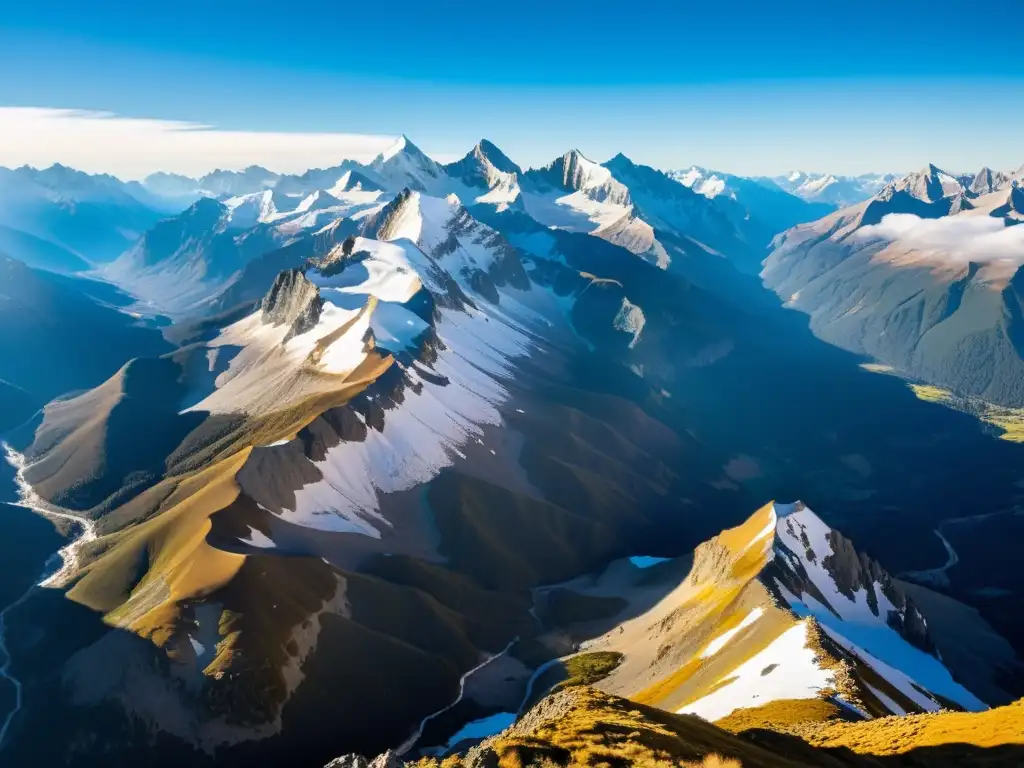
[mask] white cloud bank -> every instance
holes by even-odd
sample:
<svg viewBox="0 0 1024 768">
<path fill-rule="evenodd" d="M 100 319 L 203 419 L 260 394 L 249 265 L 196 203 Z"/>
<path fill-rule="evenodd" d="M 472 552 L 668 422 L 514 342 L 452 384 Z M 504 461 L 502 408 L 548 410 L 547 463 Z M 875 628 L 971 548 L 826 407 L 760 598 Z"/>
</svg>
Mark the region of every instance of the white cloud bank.
<svg viewBox="0 0 1024 768">
<path fill-rule="evenodd" d="M 138 179 L 158 170 L 197 176 L 217 168 L 238 169 L 257 164 L 282 173 L 300 173 L 310 168 L 335 165 L 345 158 L 366 162 L 393 143 L 396 137 L 356 134 L 231 131 L 189 122 L 125 117 L 106 112 L 27 107 L 0 107 L 0 166 L 28 165 L 46 167 L 57 162 L 92 173 L 111 173 L 125 179 Z"/>
<path fill-rule="evenodd" d="M 858 236 L 864 238 L 879 238 L 890 241 L 898 241 L 902 247 L 939 252 L 946 256 L 966 261 L 985 262 L 1003 259 L 1024 262 L 1024 224 L 1007 226 L 1003 219 L 984 215 L 957 215 L 936 219 L 924 219 L 912 214 L 889 214 L 884 216 L 879 224 L 864 227 L 857 232 Z"/>
</svg>

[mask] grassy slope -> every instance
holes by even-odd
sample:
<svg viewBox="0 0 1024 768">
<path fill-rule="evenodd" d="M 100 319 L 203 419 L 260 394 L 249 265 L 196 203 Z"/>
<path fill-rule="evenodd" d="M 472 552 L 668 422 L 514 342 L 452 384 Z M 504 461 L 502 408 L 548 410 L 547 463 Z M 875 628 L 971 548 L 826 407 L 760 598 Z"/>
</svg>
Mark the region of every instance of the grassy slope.
<svg viewBox="0 0 1024 768">
<path fill-rule="evenodd" d="M 896 717 L 857 723 L 844 722 L 837 710 L 823 702 L 776 702 L 761 708 L 740 712 L 714 725 L 695 717 L 671 714 L 583 686 L 564 690 L 545 699 L 509 729 L 488 740 L 474 752 L 445 759 L 444 768 L 459 768 L 470 765 L 494 765 L 503 768 L 534 766 L 745 766 L 749 768 L 788 768 L 792 766 L 947 766 L 958 765 L 1019 766 L 1024 760 L 1024 702 L 978 714 L 950 713 Z M 436 766 L 436 761 L 422 760 L 421 767 Z"/>
<path fill-rule="evenodd" d="M 804 729 L 800 735 L 814 745 L 828 747 L 847 747 L 857 752 L 881 755 L 903 754 L 919 748 L 953 744 L 968 744 L 988 748 L 1011 744 L 1024 744 L 1024 699 L 1013 704 L 979 713 L 948 712 L 891 717 L 856 723 L 833 722 L 826 727 L 812 727 Z M 1017 751 L 1017 765 L 1024 764 L 1024 745 Z"/>
<path fill-rule="evenodd" d="M 910 387 L 918 398 L 925 401 L 938 403 L 973 415 L 983 422 L 996 428 L 999 432 L 998 438 L 1012 442 L 1024 442 L 1024 409 L 993 404 L 976 397 L 960 397 L 945 389 L 934 385 L 910 384 Z"/>
</svg>

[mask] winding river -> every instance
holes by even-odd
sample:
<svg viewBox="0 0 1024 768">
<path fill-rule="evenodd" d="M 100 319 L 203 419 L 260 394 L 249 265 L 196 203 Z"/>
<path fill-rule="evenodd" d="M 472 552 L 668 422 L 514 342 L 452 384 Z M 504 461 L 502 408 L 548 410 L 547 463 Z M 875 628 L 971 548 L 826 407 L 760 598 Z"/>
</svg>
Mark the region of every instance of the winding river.
<svg viewBox="0 0 1024 768">
<path fill-rule="evenodd" d="M 4 536 L 16 546 L 38 549 L 38 560 L 27 579 L 24 573 L 0 571 L 0 577 L 5 581 L 28 581 L 28 585 L 22 594 L 9 602 L 0 612 L 0 681 L 5 681 L 13 691 L 13 701 L 10 708 L 5 714 L 0 711 L 0 750 L 15 718 L 22 706 L 23 685 L 12 671 L 12 659 L 9 649 L 9 618 L 14 611 L 28 600 L 38 587 L 60 585 L 77 565 L 79 548 L 84 544 L 96 538 L 95 526 L 93 522 L 48 503 L 38 496 L 25 479 L 26 458 L 6 443 L 0 443 L 6 464 L 0 474 L 0 506 L 5 516 L 0 522 Z M 73 522 L 80 532 L 73 540 L 55 553 L 50 547 L 55 533 L 50 525 L 49 535 L 37 530 L 24 541 L 19 528 L 32 525 L 26 521 L 14 519 L 14 514 L 19 508 L 52 520 L 61 520 Z M 21 563 L 22 568 L 32 568 L 31 564 Z M 56 568 L 57 557 L 61 565 Z"/>
</svg>

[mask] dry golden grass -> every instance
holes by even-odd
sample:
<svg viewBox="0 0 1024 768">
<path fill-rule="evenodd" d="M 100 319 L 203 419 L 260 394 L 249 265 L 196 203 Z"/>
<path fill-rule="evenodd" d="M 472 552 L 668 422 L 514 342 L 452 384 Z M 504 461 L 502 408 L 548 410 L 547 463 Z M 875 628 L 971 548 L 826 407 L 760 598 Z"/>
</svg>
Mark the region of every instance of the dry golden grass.
<svg viewBox="0 0 1024 768">
<path fill-rule="evenodd" d="M 563 664 L 568 678 L 558 684 L 553 690 L 574 686 L 590 685 L 606 677 L 620 665 L 623 657 L 619 652 L 590 652 L 576 655 L 564 660 Z"/>
<path fill-rule="evenodd" d="M 987 403 L 978 416 L 985 422 L 1002 430 L 999 438 L 1012 442 L 1024 442 L 1024 409 L 1005 407 Z"/>
<path fill-rule="evenodd" d="M 768 502 L 740 525 L 724 531 L 711 541 L 698 548 L 693 569 L 688 577 L 691 589 L 680 609 L 679 630 L 682 636 L 709 627 L 714 629 L 703 638 L 703 647 L 741 623 L 754 606 L 770 605 L 772 600 L 757 578 L 771 558 L 769 527 L 773 517 L 773 502 Z M 763 617 L 743 632 L 722 652 L 705 659 L 698 648 L 673 672 L 632 696 L 638 702 L 676 710 L 681 706 L 700 698 L 728 682 L 730 670 L 752 657 L 792 625 L 794 619 L 780 611 L 769 608 Z M 732 666 L 725 670 L 718 666 L 727 657 Z M 742 658 L 735 656 L 739 647 L 745 652 Z"/>
<path fill-rule="evenodd" d="M 553 695 L 529 713 L 516 725 L 486 742 L 484 747 L 493 750 L 500 768 L 563 766 L 574 768 L 619 768 L 623 766 L 709 768 L 769 767 L 790 768 L 805 764 L 777 756 L 695 717 L 676 715 L 606 694 L 589 687 L 579 687 Z M 439 763 L 434 760 L 420 760 L 419 768 L 465 768 L 464 756 L 452 756 Z"/>
<path fill-rule="evenodd" d="M 812 745 L 826 747 L 845 747 L 862 754 L 889 755 L 905 753 L 918 748 L 957 744 L 988 748 L 1011 744 L 1024 744 L 1024 699 L 1013 704 L 978 713 L 945 712 L 881 718 L 876 720 L 853 723 L 834 722 L 827 725 L 802 729 L 798 734 Z M 1024 765 L 1024 752 L 1021 752 L 1021 764 Z"/>
<path fill-rule="evenodd" d="M 774 501 L 770 501 L 755 512 L 742 524 L 733 528 L 724 530 L 717 538 L 719 542 L 729 548 L 732 552 L 739 553 L 767 527 L 772 517 Z"/>
<path fill-rule="evenodd" d="M 641 691 L 633 697 L 638 703 L 653 705 L 663 701 L 688 681 L 700 667 L 702 662 L 700 658 L 695 657 L 679 668 L 669 676 Z"/>
<path fill-rule="evenodd" d="M 790 700 L 786 699 L 773 701 L 758 707 L 744 708 L 736 710 L 726 717 L 716 721 L 715 725 L 736 734 L 751 729 L 764 729 L 791 732 L 794 726 L 807 723 L 825 723 L 838 720 L 848 720 L 850 716 L 848 711 L 824 698 Z"/>
<path fill-rule="evenodd" d="M 747 768 L 846 767 L 937 768 L 974 765 L 1004 768 L 1024 766 L 1024 728 L 1024 702 L 983 713 L 944 713 L 887 718 L 863 722 L 845 722 L 840 708 L 822 701 L 781 701 L 755 709 L 741 711 L 714 725 L 693 716 L 675 715 L 581 686 L 550 696 L 510 728 L 481 744 L 471 765 L 496 765 L 500 768 L 607 768 L 685 766 L 689 768 Z M 440 762 L 431 758 L 418 761 L 417 768 L 467 768 L 467 755 L 453 755 Z"/>
<path fill-rule="evenodd" d="M 211 527 L 210 516 L 234 503 L 241 492 L 235 477 L 249 457 L 253 445 L 262 445 L 296 433 L 326 409 L 342 405 L 363 389 L 391 364 L 392 357 L 372 354 L 331 391 L 316 394 L 295 405 L 255 419 L 179 463 L 178 470 L 194 464 L 202 468 L 165 479 L 160 485 L 166 490 L 163 502 L 146 518 L 99 539 L 91 548 L 92 560 L 84 566 L 67 597 L 102 613 L 108 623 L 134 632 L 162 647 L 175 634 L 180 616 L 180 606 L 184 601 L 205 596 L 231 582 L 245 561 L 246 556 L 217 549 L 205 541 Z M 232 642 L 229 636 L 218 645 L 218 656 L 208 668 L 219 670 L 230 653 Z"/>
<path fill-rule="evenodd" d="M 240 492 L 234 477 L 247 458 L 251 449 L 246 449 L 181 482 L 165 503 L 160 514 L 112 537 L 117 542 L 85 568 L 82 576 L 68 594 L 68 598 L 104 613 L 106 622 L 135 632 L 162 646 L 173 633 L 178 613 L 177 604 L 184 599 L 202 596 L 227 583 L 241 566 L 246 557 L 213 548 L 205 540 L 211 526 L 210 515 L 232 503 Z"/>
<path fill-rule="evenodd" d="M 912 383 L 908 385 L 917 397 L 922 400 L 942 404 L 950 404 L 953 399 L 952 393 L 942 388 L 931 385 L 924 385 Z"/>
</svg>

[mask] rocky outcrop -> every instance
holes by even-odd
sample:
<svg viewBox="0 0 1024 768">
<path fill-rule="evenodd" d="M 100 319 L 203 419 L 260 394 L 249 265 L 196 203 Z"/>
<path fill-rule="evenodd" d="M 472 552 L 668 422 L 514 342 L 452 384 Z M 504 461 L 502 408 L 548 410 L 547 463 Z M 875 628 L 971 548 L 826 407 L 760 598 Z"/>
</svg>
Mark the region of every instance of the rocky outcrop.
<svg viewBox="0 0 1024 768">
<path fill-rule="evenodd" d="M 855 599 L 855 594 L 863 589 L 869 607 L 874 615 L 883 619 L 911 644 L 935 656 L 935 644 L 928 631 L 927 624 L 917 607 L 878 562 L 858 550 L 850 540 L 837 531 L 832 530 L 827 537 L 833 553 L 823 559 L 822 564 L 832 577 L 837 589 L 851 600 Z M 883 594 L 897 610 L 880 615 L 879 593 Z"/>
<path fill-rule="evenodd" d="M 404 208 L 413 196 L 413 191 L 408 187 L 404 187 L 402 191 L 379 211 L 375 214 L 366 218 L 361 234 L 365 237 L 381 240 L 389 240 L 395 225 L 401 215 Z"/>
<path fill-rule="evenodd" d="M 370 760 L 358 754 L 349 754 L 336 758 L 326 765 L 325 768 L 402 768 L 407 764 L 394 751 L 390 750 Z"/>
<path fill-rule="evenodd" d="M 285 338 L 286 341 L 313 328 L 319 320 L 324 302 L 319 293 L 319 289 L 305 277 L 304 271 L 298 269 L 290 269 L 280 273 L 261 304 L 263 322 L 275 326 L 290 325 L 290 329 Z"/>
</svg>

